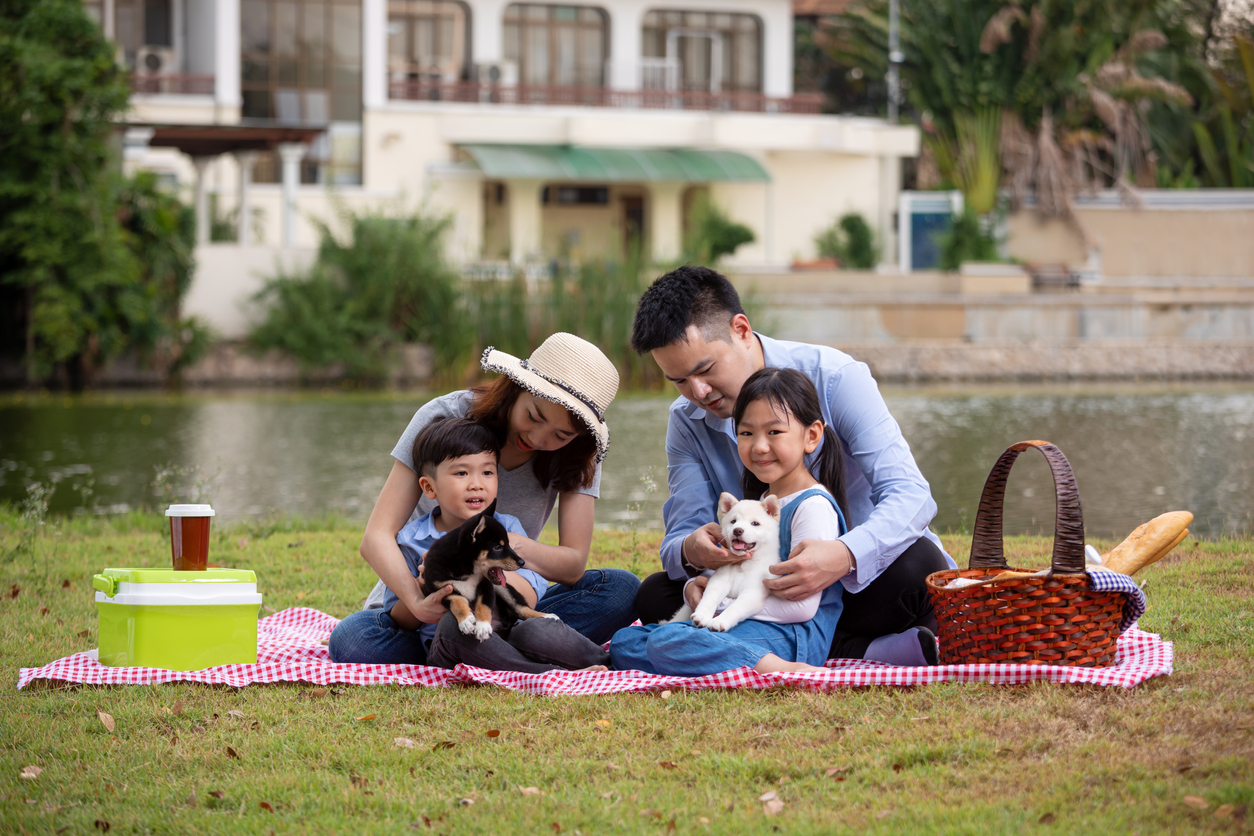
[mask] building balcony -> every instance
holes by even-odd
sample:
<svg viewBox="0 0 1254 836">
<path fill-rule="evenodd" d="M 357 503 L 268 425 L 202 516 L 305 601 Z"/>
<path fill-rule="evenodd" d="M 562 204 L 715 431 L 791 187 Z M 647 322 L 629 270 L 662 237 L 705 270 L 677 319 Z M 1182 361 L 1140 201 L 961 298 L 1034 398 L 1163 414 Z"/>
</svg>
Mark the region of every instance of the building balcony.
<svg viewBox="0 0 1254 836">
<path fill-rule="evenodd" d="M 133 94 L 142 95 L 165 94 L 174 95 L 189 95 L 212 96 L 215 92 L 215 76 L 211 74 L 136 74 L 131 76 L 131 86 Z"/>
<path fill-rule="evenodd" d="M 439 102 L 555 106 L 577 106 L 634 109 L 661 109 L 702 111 L 807 114 L 821 113 L 822 93 L 802 93 L 787 97 L 772 97 L 756 92 L 720 92 L 664 89 L 618 90 L 602 87 L 584 87 L 494 84 L 471 81 L 448 81 L 433 79 L 389 82 L 389 98 L 394 101 Z"/>
</svg>

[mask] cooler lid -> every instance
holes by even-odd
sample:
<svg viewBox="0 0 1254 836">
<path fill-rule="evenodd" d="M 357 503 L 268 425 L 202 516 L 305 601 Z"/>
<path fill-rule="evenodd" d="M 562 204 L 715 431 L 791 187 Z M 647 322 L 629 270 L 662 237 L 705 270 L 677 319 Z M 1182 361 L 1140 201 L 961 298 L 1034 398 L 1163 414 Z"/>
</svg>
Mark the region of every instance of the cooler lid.
<svg viewBox="0 0 1254 836">
<path fill-rule="evenodd" d="M 254 571 L 238 569 L 209 569 L 202 571 L 175 571 L 171 569 L 131 568 L 106 568 L 99 574 L 93 576 L 93 587 L 111 597 L 115 594 L 120 583 L 149 584 L 157 583 L 216 584 L 257 583 Z"/>
</svg>

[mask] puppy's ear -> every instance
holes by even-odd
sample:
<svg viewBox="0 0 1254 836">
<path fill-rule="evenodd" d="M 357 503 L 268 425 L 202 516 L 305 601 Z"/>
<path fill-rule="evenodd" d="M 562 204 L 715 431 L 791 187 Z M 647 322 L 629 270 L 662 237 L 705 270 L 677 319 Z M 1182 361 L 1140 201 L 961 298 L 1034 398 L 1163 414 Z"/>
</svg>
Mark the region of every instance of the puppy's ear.
<svg viewBox="0 0 1254 836">
<path fill-rule="evenodd" d="M 485 512 L 480 514 L 478 517 L 477 522 L 473 529 L 473 537 L 477 538 L 483 532 L 486 527 L 486 521 L 489 515 Z"/>
<path fill-rule="evenodd" d="M 772 494 L 762 500 L 762 504 L 768 515 L 777 521 L 780 519 L 781 507 L 778 498 Z"/>
<path fill-rule="evenodd" d="M 718 509 L 718 516 L 720 521 L 739 500 L 734 496 L 728 492 L 724 492 L 719 496 Z"/>
</svg>

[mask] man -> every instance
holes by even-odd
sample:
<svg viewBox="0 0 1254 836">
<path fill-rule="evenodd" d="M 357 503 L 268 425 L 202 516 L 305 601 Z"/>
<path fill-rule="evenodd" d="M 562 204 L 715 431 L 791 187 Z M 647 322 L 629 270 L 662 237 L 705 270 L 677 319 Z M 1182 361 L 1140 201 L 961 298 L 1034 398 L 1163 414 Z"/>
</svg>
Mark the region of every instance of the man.
<svg viewBox="0 0 1254 836">
<path fill-rule="evenodd" d="M 690 577 L 739 559 L 721 546 L 716 518 L 717 498 L 723 490 L 741 498 L 741 465 L 731 416 L 741 386 L 752 373 L 766 366 L 798 369 L 815 383 L 825 421 L 836 431 L 844 447 L 849 531 L 837 541 L 805 540 L 771 571 L 780 576 L 766 582 L 773 594 L 791 600 L 802 599 L 839 581 L 845 586 L 844 607 L 830 655 L 912 665 L 937 664 L 936 621 L 924 580 L 932 572 L 957 567 L 928 526 L 937 509 L 929 489 L 867 366 L 830 347 L 775 340 L 754 332 L 733 286 L 724 276 L 706 267 L 683 266 L 659 278 L 642 296 L 634 320 L 632 346 L 639 353 L 649 352 L 682 396 L 671 405 L 666 442 L 670 496 L 662 509 L 666 531 L 660 553 L 664 571 L 645 580 L 636 598 L 637 613 L 645 624 L 667 619 L 683 604 L 683 586 Z"/>
</svg>

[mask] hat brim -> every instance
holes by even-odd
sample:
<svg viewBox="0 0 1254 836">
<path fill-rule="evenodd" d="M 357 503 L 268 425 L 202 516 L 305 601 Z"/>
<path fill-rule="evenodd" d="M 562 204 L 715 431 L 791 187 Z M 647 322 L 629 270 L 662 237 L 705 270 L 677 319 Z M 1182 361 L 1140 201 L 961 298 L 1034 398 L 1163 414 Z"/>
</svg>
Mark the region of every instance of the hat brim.
<svg viewBox="0 0 1254 836">
<path fill-rule="evenodd" d="M 532 394 L 559 405 L 580 418 L 592 432 L 597 445 L 596 462 L 604 461 L 609 445 L 609 426 L 602 420 L 598 419 L 592 409 L 565 390 L 533 372 L 523 367 L 519 358 L 489 347 L 482 356 L 480 365 L 485 371 L 504 374 Z"/>
</svg>

